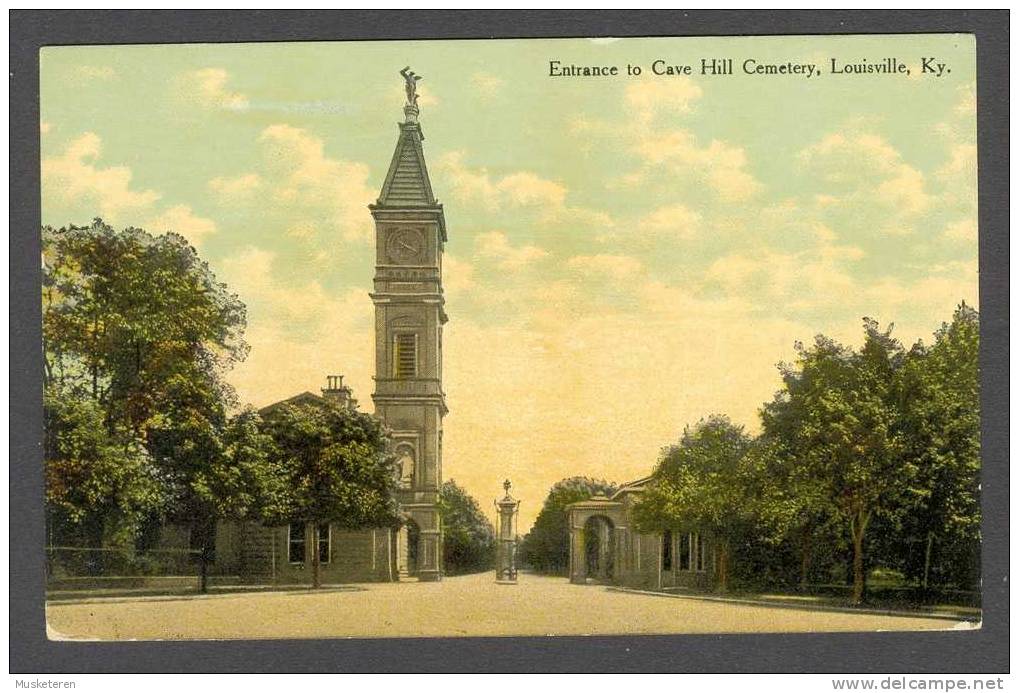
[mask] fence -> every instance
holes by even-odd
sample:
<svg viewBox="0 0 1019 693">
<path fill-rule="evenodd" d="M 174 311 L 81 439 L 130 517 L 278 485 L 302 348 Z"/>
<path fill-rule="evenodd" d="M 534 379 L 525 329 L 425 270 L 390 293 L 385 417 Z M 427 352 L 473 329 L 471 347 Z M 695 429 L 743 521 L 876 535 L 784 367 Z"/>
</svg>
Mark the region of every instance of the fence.
<svg viewBox="0 0 1019 693">
<path fill-rule="evenodd" d="M 57 591 L 111 589 L 144 589 L 164 591 L 192 591 L 204 589 L 207 562 L 202 560 L 202 551 L 186 549 L 148 549 L 47 546 L 46 551 L 47 591 Z"/>
</svg>

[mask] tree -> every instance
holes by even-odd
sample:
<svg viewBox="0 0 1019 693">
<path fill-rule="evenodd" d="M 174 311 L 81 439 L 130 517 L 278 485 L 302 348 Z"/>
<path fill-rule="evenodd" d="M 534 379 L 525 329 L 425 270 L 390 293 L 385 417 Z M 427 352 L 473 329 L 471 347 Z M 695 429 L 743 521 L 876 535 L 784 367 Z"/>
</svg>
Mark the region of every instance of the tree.
<svg viewBox="0 0 1019 693">
<path fill-rule="evenodd" d="M 141 441 L 122 428 L 110 428 L 103 423 L 103 412 L 96 402 L 72 397 L 51 386 L 44 392 L 44 452 L 47 504 L 51 512 L 50 523 L 60 519 L 58 530 L 62 541 L 72 540 L 93 547 L 102 546 L 108 531 L 119 536 L 130 535 L 143 517 L 163 506 L 163 496 L 156 469 Z"/>
<path fill-rule="evenodd" d="M 62 400 L 75 400 L 94 413 L 87 419 L 74 419 L 87 427 L 101 426 L 105 431 L 82 431 L 81 436 L 102 436 L 144 444 L 159 483 L 170 486 L 164 496 L 173 512 L 202 505 L 195 496 L 181 500 L 184 490 L 199 491 L 206 465 L 215 464 L 216 438 L 226 424 L 225 410 L 234 402 L 234 393 L 222 376 L 244 354 L 245 306 L 214 275 L 184 238 L 172 232 L 155 237 L 135 227 L 117 231 L 97 219 L 90 226 L 42 229 L 44 266 L 43 283 L 44 377 L 47 389 Z M 117 484 L 118 465 L 97 464 L 89 468 L 96 484 L 108 487 Z M 191 436 L 189 463 L 181 463 L 181 454 L 166 455 L 166 440 L 183 441 Z M 57 479 L 68 470 L 52 469 L 50 476 Z"/>
<path fill-rule="evenodd" d="M 495 553 L 495 535 L 493 526 L 481 510 L 475 499 L 468 494 L 451 479 L 443 483 L 440 490 L 438 507 L 443 527 L 443 553 L 445 569 L 448 574 L 463 574 L 483 571 L 493 568 Z"/>
<path fill-rule="evenodd" d="M 218 520 L 258 520 L 279 515 L 286 503 L 285 478 L 278 459 L 271 456 L 273 440 L 259 429 L 260 418 L 250 407 L 229 418 L 221 413 L 206 419 L 198 408 L 175 408 L 160 417 L 160 421 L 149 428 L 149 445 L 158 468 L 167 503 L 162 516 L 173 521 L 189 523 L 192 527 L 191 546 L 198 551 L 202 567 L 203 587 L 206 567 L 214 558 L 215 532 Z"/>
<path fill-rule="evenodd" d="M 286 493 L 274 511 L 268 513 L 267 521 L 280 523 L 301 522 L 311 523 L 313 528 L 312 557 L 314 587 L 321 587 L 319 550 L 319 523 L 334 523 L 351 530 L 373 527 L 396 527 L 400 521 L 395 495 L 397 482 L 394 456 L 387 452 L 387 437 L 381 422 L 373 416 L 326 401 L 321 403 L 299 405 L 285 404 L 273 409 L 263 417 L 263 430 L 274 440 L 270 459 L 280 471 Z"/>
<path fill-rule="evenodd" d="M 522 562 L 540 572 L 560 574 L 566 570 L 569 558 L 569 530 L 566 520 L 566 506 L 572 503 L 586 500 L 598 494 L 610 496 L 617 491 L 616 485 L 602 480 L 597 480 L 579 476 L 561 480 L 552 486 L 530 532 L 525 536 L 521 544 L 520 551 Z"/>
<path fill-rule="evenodd" d="M 889 517 L 902 507 L 902 498 L 914 492 L 915 465 L 901 454 L 901 442 L 894 405 L 895 376 L 904 359 L 901 345 L 891 337 L 891 329 L 881 332 L 875 321 L 864 319 L 866 340 L 859 353 L 821 335 L 810 349 L 798 344 L 797 364 L 780 366 L 785 387 L 761 412 L 766 435 L 784 441 L 787 448 L 796 452 L 795 475 L 805 484 L 817 485 L 819 500 L 846 526 L 853 550 L 853 602 L 858 603 L 863 600 L 865 584 L 864 550 L 867 528 L 876 513 Z"/>
<path fill-rule="evenodd" d="M 678 528 L 689 528 L 710 533 L 716 543 L 718 588 L 721 592 L 728 589 L 733 544 L 765 515 L 766 500 L 771 496 L 762 471 L 767 460 L 763 454 L 750 455 L 754 443 L 741 426 L 735 425 L 724 415 L 713 415 L 685 429 L 680 443 L 665 449 L 656 469 L 653 482 L 649 485 L 633 510 L 637 531 L 649 533 Z M 768 508 L 775 516 L 779 510 Z"/>
<path fill-rule="evenodd" d="M 898 380 L 898 405 L 900 409 L 904 456 L 914 460 L 917 468 L 916 493 L 903 519 L 897 553 L 905 574 L 926 589 L 933 582 L 952 582 L 963 587 L 974 583 L 979 573 L 980 520 L 979 492 L 980 474 L 979 315 L 963 302 L 956 310 L 951 323 L 946 323 L 935 333 L 932 347 L 918 343 L 909 351 Z"/>
</svg>

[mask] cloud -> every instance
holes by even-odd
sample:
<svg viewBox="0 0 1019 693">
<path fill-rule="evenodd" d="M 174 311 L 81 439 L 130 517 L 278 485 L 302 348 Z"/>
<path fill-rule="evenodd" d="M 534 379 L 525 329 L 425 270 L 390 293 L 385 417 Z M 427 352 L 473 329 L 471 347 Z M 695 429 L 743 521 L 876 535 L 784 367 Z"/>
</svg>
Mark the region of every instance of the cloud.
<svg viewBox="0 0 1019 693">
<path fill-rule="evenodd" d="M 478 71 L 473 74 L 471 78 L 471 82 L 479 94 L 484 99 L 490 99 L 496 96 L 500 91 L 504 84 L 503 80 L 490 73 L 482 71 Z"/>
<path fill-rule="evenodd" d="M 437 175 L 442 177 L 446 189 L 451 189 L 453 195 L 461 202 L 476 202 L 491 211 L 498 211 L 504 208 L 534 206 L 558 207 L 563 205 L 567 190 L 560 184 L 543 178 L 531 172 L 525 171 L 514 172 L 494 179 L 485 168 L 471 168 L 465 163 L 466 153 L 462 151 L 453 151 L 440 157 L 435 168 Z"/>
<path fill-rule="evenodd" d="M 674 130 L 661 133 L 652 133 L 642 137 L 635 143 L 633 150 L 644 163 L 644 169 L 630 176 L 631 185 L 643 183 L 658 170 L 663 169 L 670 174 L 680 176 L 699 175 L 725 201 L 732 202 L 746 200 L 760 191 L 762 186 L 747 169 L 747 157 L 744 149 L 719 140 L 713 140 L 705 146 L 701 146 L 694 135 L 686 130 Z"/>
<path fill-rule="evenodd" d="M 492 176 L 486 167 L 474 168 L 466 164 L 466 153 L 462 151 L 453 151 L 440 156 L 433 169 L 436 186 L 444 190 L 448 190 L 459 203 L 477 205 L 487 212 L 517 210 L 535 212 L 539 223 L 604 228 L 613 226 L 613 219 L 603 211 L 567 204 L 568 190 L 562 183 L 544 178 L 531 171 L 514 171 L 501 176 Z"/>
<path fill-rule="evenodd" d="M 141 226 L 152 233 L 175 232 L 183 236 L 193 245 L 197 247 L 201 244 L 205 237 L 217 231 L 215 221 L 195 215 L 190 207 L 186 205 L 177 205 L 167 209 L 163 213 L 144 222 Z"/>
<path fill-rule="evenodd" d="M 636 118 L 638 127 L 649 127 L 658 115 L 664 113 L 690 113 L 692 103 L 702 97 L 702 90 L 696 82 L 686 76 L 667 80 L 657 79 L 649 79 L 631 83 L 625 89 L 624 100 L 628 109 Z"/>
<path fill-rule="evenodd" d="M 247 96 L 239 92 L 231 91 L 227 86 L 231 76 L 226 70 L 221 68 L 210 67 L 184 73 L 177 79 L 177 91 L 180 97 L 187 102 L 201 107 L 237 111 L 246 110 L 249 106 L 249 100 Z"/>
<path fill-rule="evenodd" d="M 101 167 L 97 165 L 102 149 L 101 138 L 94 133 L 88 132 L 71 141 L 63 153 L 57 156 L 44 158 L 41 163 L 43 198 L 94 210 L 91 214 L 97 214 L 111 223 L 119 221 L 126 215 L 150 208 L 161 196 L 153 190 L 136 190 L 132 188 L 132 170 L 126 166 Z"/>
<path fill-rule="evenodd" d="M 500 268 L 513 271 L 518 270 L 548 256 L 548 251 L 533 245 L 525 245 L 517 247 L 512 246 L 504 233 L 497 231 L 486 232 L 475 237 L 475 249 L 478 256 L 494 260 Z"/>
<path fill-rule="evenodd" d="M 293 283 L 277 276 L 277 259 L 274 253 L 255 246 L 247 246 L 222 262 L 217 274 L 248 306 L 248 329 L 246 339 L 251 347 L 248 358 L 229 374 L 229 380 L 237 389 L 241 400 L 261 406 L 291 396 L 304 389 L 314 390 L 323 384 L 326 374 L 343 374 L 364 405 L 371 391 L 371 369 L 374 355 L 372 304 L 366 289 L 352 288 L 334 292 L 327 290 L 317 279 Z"/>
<path fill-rule="evenodd" d="M 944 237 L 950 240 L 975 244 L 978 239 L 978 233 L 977 222 L 973 217 L 956 221 L 948 225 L 944 233 Z"/>
<path fill-rule="evenodd" d="M 337 231 L 344 240 L 368 244 L 373 238 L 372 229 L 366 208 L 377 196 L 377 192 L 368 187 L 369 168 L 365 164 L 326 157 L 323 140 L 303 129 L 284 124 L 275 124 L 264 129 L 259 138 L 262 148 L 263 174 L 260 178 L 268 187 L 275 205 L 321 219 Z"/>
<path fill-rule="evenodd" d="M 699 235 L 701 223 L 701 214 L 681 204 L 673 204 L 660 207 L 650 212 L 639 219 L 636 225 L 636 231 L 653 235 L 657 237 L 666 237 L 684 240 L 692 240 Z"/>
<path fill-rule="evenodd" d="M 799 159 L 812 174 L 819 175 L 836 197 L 847 193 L 862 196 L 866 204 L 881 203 L 886 208 L 895 210 L 900 220 L 925 212 L 934 201 L 927 191 L 925 177 L 920 170 L 904 162 L 899 152 L 881 136 L 865 132 L 831 133 L 800 152 Z M 894 231 L 894 223 L 888 227 Z"/>
<path fill-rule="evenodd" d="M 977 108 L 976 91 L 975 84 L 970 83 L 960 86 L 958 90 L 959 98 L 954 109 L 955 114 L 968 119 L 971 121 L 976 116 Z"/>
<path fill-rule="evenodd" d="M 463 260 L 458 257 L 447 252 L 442 259 L 443 271 L 443 289 L 448 297 L 453 300 L 475 288 L 474 267 L 471 263 Z"/>
<path fill-rule="evenodd" d="M 634 278 L 640 274 L 643 268 L 639 260 L 630 256 L 607 254 L 599 254 L 597 255 L 589 255 L 575 256 L 569 259 L 566 264 L 569 268 L 576 270 L 589 277 L 607 279 L 618 282 L 629 280 Z"/>
<path fill-rule="evenodd" d="M 249 200 L 262 184 L 262 178 L 254 172 L 233 177 L 215 177 L 208 182 L 208 187 L 223 203 L 230 204 Z"/>
<path fill-rule="evenodd" d="M 752 254 L 737 252 L 720 257 L 709 265 L 704 275 L 704 285 L 721 287 L 727 295 L 752 305 L 769 306 L 781 306 L 783 311 L 795 312 L 844 302 L 859 289 L 848 264 L 864 258 L 864 252 L 857 247 L 823 244 L 811 249 L 788 253 L 759 248 Z"/>
<path fill-rule="evenodd" d="M 905 311 L 938 317 L 947 321 L 961 300 L 974 307 L 978 307 L 979 302 L 977 262 L 953 262 L 941 267 L 931 268 L 925 275 L 913 280 L 890 275 L 881 278 L 864 287 L 864 299 L 874 312 L 890 316 L 900 315 Z M 929 339 L 929 335 L 917 332 L 914 325 L 905 327 L 914 329 L 899 337 L 907 343 L 919 338 Z"/>
</svg>

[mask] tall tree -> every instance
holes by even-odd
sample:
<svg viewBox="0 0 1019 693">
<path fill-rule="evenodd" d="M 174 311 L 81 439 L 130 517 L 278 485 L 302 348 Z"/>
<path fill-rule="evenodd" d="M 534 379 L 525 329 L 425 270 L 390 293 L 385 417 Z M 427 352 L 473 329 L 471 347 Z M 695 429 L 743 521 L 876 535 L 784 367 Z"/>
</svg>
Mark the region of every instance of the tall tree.
<svg viewBox="0 0 1019 693">
<path fill-rule="evenodd" d="M 440 490 L 438 507 L 443 527 L 443 554 L 445 570 L 448 574 L 463 574 L 483 571 L 493 568 L 495 553 L 495 532 L 492 524 L 480 509 L 476 500 L 451 479 L 444 482 Z"/>
<path fill-rule="evenodd" d="M 797 363 L 780 366 L 785 388 L 764 408 L 762 418 L 767 435 L 786 440 L 787 448 L 797 452 L 796 474 L 807 484 L 820 484 L 819 497 L 832 515 L 837 516 L 847 529 L 853 552 L 853 601 L 859 603 L 863 600 L 865 584 L 864 552 L 867 529 L 876 513 L 890 516 L 902 507 L 902 497 L 914 492 L 915 465 L 901 454 L 901 442 L 894 405 L 895 378 L 904 358 L 901 346 L 891 335 L 891 328 L 882 332 L 875 321 L 865 319 L 865 346 L 857 352 L 821 335 L 810 348 L 799 345 Z"/>
<path fill-rule="evenodd" d="M 387 452 L 387 437 L 381 422 L 373 416 L 326 401 L 318 404 L 284 405 L 274 408 L 264 416 L 264 431 L 273 438 L 272 460 L 282 474 L 286 496 L 267 520 L 283 523 L 298 522 L 310 523 L 313 528 L 312 557 L 314 587 L 321 586 L 319 546 L 319 524 L 333 523 L 348 529 L 397 526 L 400 521 L 395 495 L 397 482 L 394 456 Z"/>
<path fill-rule="evenodd" d="M 99 402 L 108 425 L 123 425 L 142 435 L 150 420 L 180 395 L 182 383 L 189 398 L 201 393 L 213 402 L 232 401 L 233 392 L 221 377 L 232 364 L 246 356 L 247 346 L 242 337 L 246 323 L 244 304 L 226 289 L 183 237 L 173 233 L 153 236 L 136 227 L 117 231 L 97 219 L 90 227 L 43 228 L 44 277 L 43 286 L 44 363 L 46 383 Z"/>
<path fill-rule="evenodd" d="M 932 347 L 918 342 L 909 352 L 898 381 L 898 404 L 901 414 L 904 456 L 915 461 L 917 469 L 916 493 L 903 519 L 899 552 L 901 563 L 907 575 L 926 588 L 934 582 L 953 582 L 963 588 L 974 584 L 979 573 L 980 516 L 979 496 L 980 470 L 979 337 L 979 315 L 963 302 L 956 310 L 950 323 L 946 323 L 935 333 Z"/>
<path fill-rule="evenodd" d="M 44 454 L 47 502 L 51 529 L 49 541 L 68 542 L 98 548 L 109 538 L 120 539 L 130 535 L 143 518 L 162 507 L 165 498 L 156 469 L 141 441 L 119 426 L 111 429 L 103 423 L 103 412 L 95 401 L 70 396 L 51 386 L 44 392 Z"/>
<path fill-rule="evenodd" d="M 579 476 L 561 480 L 552 486 L 531 529 L 521 542 L 520 553 L 522 562 L 540 572 L 560 574 L 566 570 L 569 558 L 569 531 L 566 518 L 566 506 L 572 503 L 586 500 L 596 495 L 612 496 L 617 489 L 617 485 L 604 481 Z"/>
<path fill-rule="evenodd" d="M 75 418 L 80 425 L 103 426 L 105 437 L 143 443 L 161 484 L 175 486 L 162 495 L 175 501 L 169 507 L 178 512 L 181 489 L 198 490 L 204 465 L 216 463 L 213 457 L 197 458 L 187 465 L 178 464 L 180 456 L 167 456 L 161 441 L 195 435 L 190 454 L 213 453 L 214 440 L 226 424 L 225 409 L 234 402 L 233 392 L 223 378 L 225 371 L 246 354 L 244 305 L 220 283 L 184 238 L 171 232 L 157 237 L 135 228 L 116 231 L 97 218 L 90 227 L 43 228 L 43 321 L 45 382 L 52 402 L 74 399 L 96 415 L 89 419 Z M 115 485 L 116 465 L 93 463 L 88 472 L 98 484 Z M 192 495 L 182 507 L 195 507 L 197 499 Z M 68 470 L 50 469 L 53 480 Z M 125 469 L 139 468 L 139 464 L 124 464 Z M 96 430 L 81 435 L 100 435 Z"/>
<path fill-rule="evenodd" d="M 198 551 L 202 567 L 203 587 L 206 567 L 214 558 L 215 533 L 218 520 L 258 520 L 279 515 L 285 509 L 287 490 L 279 459 L 272 455 L 273 439 L 259 429 L 260 420 L 257 412 L 249 408 L 229 417 L 220 413 L 208 418 L 197 408 L 175 408 L 163 414 L 149 429 L 149 447 L 160 473 L 161 484 L 167 501 L 162 516 L 172 521 L 191 525 L 191 547 Z"/>
<path fill-rule="evenodd" d="M 762 471 L 767 460 L 762 450 L 751 456 L 753 442 L 742 426 L 735 425 L 724 415 L 712 415 L 685 429 L 680 443 L 665 449 L 656 469 L 653 482 L 649 485 L 634 509 L 634 520 L 638 531 L 651 533 L 675 528 L 702 531 L 710 534 L 716 544 L 718 588 L 721 592 L 728 589 L 733 544 L 762 518 L 779 516 L 780 508 L 765 507 L 769 501 L 776 505 Z"/>
</svg>

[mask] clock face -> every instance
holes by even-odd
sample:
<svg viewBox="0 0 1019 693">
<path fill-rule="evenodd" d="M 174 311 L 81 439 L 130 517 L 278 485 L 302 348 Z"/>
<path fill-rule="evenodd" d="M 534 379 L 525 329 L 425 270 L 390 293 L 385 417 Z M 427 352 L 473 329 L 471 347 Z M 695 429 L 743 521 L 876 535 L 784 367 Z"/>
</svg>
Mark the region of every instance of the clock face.
<svg viewBox="0 0 1019 693">
<path fill-rule="evenodd" d="M 391 234 L 387 246 L 387 253 L 391 262 L 398 263 L 405 263 L 422 260 L 424 245 L 423 237 L 419 230 L 413 229 L 404 229 Z"/>
</svg>

